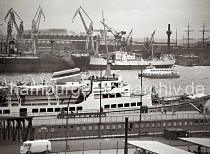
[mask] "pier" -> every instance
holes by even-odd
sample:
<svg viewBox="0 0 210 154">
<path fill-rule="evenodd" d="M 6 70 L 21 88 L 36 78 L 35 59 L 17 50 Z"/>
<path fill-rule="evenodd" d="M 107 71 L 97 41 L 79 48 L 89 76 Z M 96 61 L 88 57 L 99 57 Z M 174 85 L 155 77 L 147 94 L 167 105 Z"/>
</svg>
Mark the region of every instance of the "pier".
<svg viewBox="0 0 210 154">
<path fill-rule="evenodd" d="M 33 140 L 33 130 L 32 121 L 33 117 L 11 117 L 1 116 L 0 119 L 0 140 L 9 141 L 20 141 Z"/>
</svg>

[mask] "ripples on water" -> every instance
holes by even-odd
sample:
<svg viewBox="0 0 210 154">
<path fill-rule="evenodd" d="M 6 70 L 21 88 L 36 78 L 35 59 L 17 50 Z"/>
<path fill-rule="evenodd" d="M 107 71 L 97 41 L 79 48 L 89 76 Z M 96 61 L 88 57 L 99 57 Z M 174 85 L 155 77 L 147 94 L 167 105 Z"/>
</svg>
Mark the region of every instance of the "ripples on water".
<svg viewBox="0 0 210 154">
<path fill-rule="evenodd" d="M 205 94 L 210 94 L 210 81 L 209 77 L 210 73 L 210 66 L 202 66 L 186 67 L 178 66 L 174 68 L 180 73 L 180 78 L 168 79 L 153 79 L 143 78 L 143 91 L 147 92 L 151 92 L 151 87 L 154 86 L 156 87 L 156 91 L 162 96 L 173 95 L 178 94 L 189 93 L 198 92 L 205 90 L 204 91 Z M 0 81 L 4 81 L 4 78 L 13 82 L 20 81 L 34 80 L 36 82 L 41 83 L 42 80 L 49 81 L 52 75 L 52 73 L 39 73 L 33 74 L 35 73 L 26 74 L 14 73 L 12 74 L 1 74 L 0 77 Z M 112 73 L 115 73 L 121 75 L 125 81 L 129 83 L 133 90 L 134 89 L 139 89 L 140 87 L 140 79 L 138 79 L 138 73 L 140 73 L 140 70 L 113 70 Z M 93 75 L 98 75 L 101 73 L 98 71 L 88 71 L 88 73 L 86 74 Z"/>
</svg>

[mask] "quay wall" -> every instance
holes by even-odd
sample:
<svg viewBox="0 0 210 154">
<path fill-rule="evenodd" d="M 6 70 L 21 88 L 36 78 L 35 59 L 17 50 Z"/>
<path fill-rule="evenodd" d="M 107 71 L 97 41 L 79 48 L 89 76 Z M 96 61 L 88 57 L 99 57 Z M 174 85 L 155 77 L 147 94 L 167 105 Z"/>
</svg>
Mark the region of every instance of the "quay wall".
<svg viewBox="0 0 210 154">
<path fill-rule="evenodd" d="M 51 124 L 53 125 L 44 125 L 34 126 L 34 139 L 66 139 L 64 138 L 73 139 L 95 138 L 99 138 L 124 137 L 125 127 L 124 121 L 114 121 L 98 122 L 88 123 L 90 122 L 84 123 L 70 123 L 66 125 L 65 118 L 62 125 Z M 178 119 L 160 119 L 142 120 L 140 123 L 139 120 L 133 120 L 129 119 L 128 130 L 128 136 L 135 136 L 162 135 L 165 129 L 182 129 L 189 132 L 189 136 L 192 132 L 197 132 L 197 136 L 201 132 L 201 134 L 207 132 L 206 134 L 210 136 L 208 130 L 210 130 L 210 124 L 209 119 L 199 118 L 185 118 L 181 119 L 177 118 Z"/>
</svg>

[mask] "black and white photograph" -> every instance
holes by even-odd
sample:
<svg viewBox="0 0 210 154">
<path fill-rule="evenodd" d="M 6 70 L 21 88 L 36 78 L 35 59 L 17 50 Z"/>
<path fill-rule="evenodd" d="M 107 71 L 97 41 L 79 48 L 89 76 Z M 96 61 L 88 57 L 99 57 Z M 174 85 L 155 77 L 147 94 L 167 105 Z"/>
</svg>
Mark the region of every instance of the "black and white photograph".
<svg viewBox="0 0 210 154">
<path fill-rule="evenodd" d="M 0 154 L 36 154 L 40 153 L 49 154 L 210 154 L 210 0 L 0 0 Z"/>
</svg>

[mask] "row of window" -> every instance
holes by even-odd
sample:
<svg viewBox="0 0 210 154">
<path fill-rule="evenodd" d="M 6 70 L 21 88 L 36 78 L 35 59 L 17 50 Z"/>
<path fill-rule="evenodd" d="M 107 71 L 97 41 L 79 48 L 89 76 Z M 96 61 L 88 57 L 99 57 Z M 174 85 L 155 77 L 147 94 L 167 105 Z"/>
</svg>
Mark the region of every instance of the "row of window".
<svg viewBox="0 0 210 154">
<path fill-rule="evenodd" d="M 163 127 L 186 126 L 191 126 L 195 124 L 199 124 L 203 125 L 204 123 L 203 119 L 198 122 L 199 121 L 184 121 L 170 122 L 166 122 L 160 123 L 162 122 L 154 123 L 141 123 L 140 126 L 142 128 L 148 128 Z M 76 131 L 96 130 L 98 130 L 98 125 L 91 125 L 85 126 L 87 125 L 82 125 L 80 126 L 69 126 L 69 129 L 74 129 Z M 105 129 L 107 130 L 124 129 L 125 127 L 125 125 L 123 124 L 102 124 L 100 127 L 101 130 Z M 61 130 L 66 129 L 66 126 L 48 127 L 44 127 L 44 129 L 43 126 L 38 128 L 38 132 L 41 133 L 42 131 L 42 130 L 50 132 L 55 132 L 55 130 L 59 131 L 57 130 L 63 131 Z M 139 128 L 139 123 L 129 123 L 128 128 L 131 129 L 135 129 Z M 208 122 L 207 122 L 204 124 L 208 125 Z"/>
<path fill-rule="evenodd" d="M 65 108 L 39 108 L 41 109 L 36 108 L 32 109 L 32 113 L 36 113 L 41 112 L 41 113 L 46 112 L 56 112 L 67 111 L 67 107 L 63 107 Z M 77 106 L 79 107 L 69 107 L 69 111 L 80 111 L 82 110 L 82 106 Z M 8 109 L 4 109 L 6 110 L 0 110 L 0 114 L 10 114 L 10 110 Z M 21 107 L 20 112 L 27 112 L 27 109 L 26 108 L 22 108 Z"/>
<path fill-rule="evenodd" d="M 102 93 L 101 98 L 114 98 L 122 97 L 120 93 L 115 93 L 117 94 L 103 94 Z M 100 94 L 94 94 L 94 97 L 95 99 L 99 99 L 100 98 Z"/>
<path fill-rule="evenodd" d="M 138 103 L 134 102 L 132 103 L 126 103 L 122 104 L 124 103 L 118 104 L 110 104 L 104 105 L 104 109 L 108 109 L 113 108 L 111 109 L 116 108 L 129 107 L 141 106 L 143 104 L 140 102 L 136 102 Z"/>
<path fill-rule="evenodd" d="M 0 110 L 0 114 L 10 114 L 10 110 L 8 109 L 4 110 Z"/>
<path fill-rule="evenodd" d="M 39 109 L 35 108 L 37 109 L 32 109 L 32 113 L 36 113 L 40 112 L 44 113 L 42 112 L 56 112 L 67 111 L 67 107 L 63 107 L 65 108 L 41 108 Z M 69 107 L 69 111 L 77 111 L 75 110 L 79 111 L 82 110 L 82 106 L 77 106 L 79 107 Z"/>
</svg>

